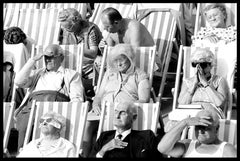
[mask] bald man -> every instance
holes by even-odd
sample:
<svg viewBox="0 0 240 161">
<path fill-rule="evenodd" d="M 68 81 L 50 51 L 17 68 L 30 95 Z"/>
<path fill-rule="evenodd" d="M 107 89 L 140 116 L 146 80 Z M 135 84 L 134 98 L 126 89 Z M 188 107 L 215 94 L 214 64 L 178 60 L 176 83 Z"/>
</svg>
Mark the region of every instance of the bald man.
<svg viewBox="0 0 240 161">
<path fill-rule="evenodd" d="M 123 19 L 121 15 L 116 9 L 110 7 L 102 11 L 102 13 L 101 20 L 104 27 L 104 30 L 108 31 L 110 33 L 107 38 L 103 40 L 110 46 L 115 46 L 116 44 L 123 43 L 130 44 L 134 46 L 152 46 L 154 45 L 154 41 L 151 35 L 145 26 L 136 20 L 124 18 Z M 102 41 L 100 45 L 104 44 L 103 43 Z"/>
<path fill-rule="evenodd" d="M 20 148 L 23 144 L 25 134 L 31 106 L 32 100 L 43 101 L 56 101 L 60 102 L 77 101 L 84 102 L 84 97 L 83 93 L 84 89 L 82 84 L 81 77 L 79 73 L 73 70 L 65 68 L 61 65 L 64 59 L 64 54 L 63 50 L 60 46 L 55 44 L 52 44 L 47 46 L 43 53 L 40 53 L 34 57 L 29 59 L 27 63 L 23 67 L 16 75 L 14 83 L 19 87 L 29 89 L 29 93 L 27 93 L 20 106 L 15 111 L 14 115 L 17 121 L 17 129 L 19 130 L 18 147 Z M 35 63 L 42 60 L 44 57 L 45 67 L 34 71 L 33 70 Z"/>
</svg>

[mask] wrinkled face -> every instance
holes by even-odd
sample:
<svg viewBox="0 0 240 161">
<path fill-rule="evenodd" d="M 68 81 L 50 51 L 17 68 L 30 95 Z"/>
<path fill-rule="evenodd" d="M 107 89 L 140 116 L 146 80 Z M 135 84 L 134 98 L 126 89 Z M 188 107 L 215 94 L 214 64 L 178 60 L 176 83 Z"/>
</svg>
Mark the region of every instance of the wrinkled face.
<svg viewBox="0 0 240 161">
<path fill-rule="evenodd" d="M 46 67 L 48 71 L 57 71 L 60 66 L 61 66 L 62 58 L 61 56 L 46 56 L 45 54 L 44 58 Z"/>
<path fill-rule="evenodd" d="M 110 33 L 116 33 L 118 30 L 117 25 L 119 24 L 116 22 L 112 24 L 109 20 L 107 16 L 108 15 L 104 15 L 101 17 L 101 21 L 104 27 L 104 30 L 108 31 Z"/>
<path fill-rule="evenodd" d="M 78 25 L 74 22 L 70 20 L 68 20 L 60 23 L 62 28 L 69 32 L 76 32 L 77 31 L 77 27 Z"/>
<path fill-rule="evenodd" d="M 206 19 L 210 25 L 212 27 L 217 28 L 222 27 L 220 28 L 225 27 L 225 23 L 224 21 L 225 17 L 221 11 L 219 10 L 221 9 L 215 8 L 211 9 L 206 12 Z"/>
<path fill-rule="evenodd" d="M 212 125 L 208 126 L 195 126 L 195 134 L 196 138 L 201 142 L 199 143 L 209 144 L 207 143 L 212 143 L 215 139 L 217 134 L 217 130 L 216 126 L 211 126 Z"/>
<path fill-rule="evenodd" d="M 130 67 L 131 63 L 127 56 L 126 56 L 122 54 L 118 56 L 112 61 L 114 61 L 113 63 L 115 68 L 120 72 L 125 73 L 128 69 Z"/>
<path fill-rule="evenodd" d="M 61 125 L 58 121 L 50 117 L 43 117 L 39 120 L 40 124 L 41 132 L 45 135 L 52 135 L 56 133 L 60 129 Z"/>
<path fill-rule="evenodd" d="M 133 119 L 133 115 L 129 112 L 128 107 L 124 106 L 118 106 L 115 108 L 114 119 L 114 124 L 117 128 L 125 130 L 129 129 L 132 125 Z"/>
</svg>

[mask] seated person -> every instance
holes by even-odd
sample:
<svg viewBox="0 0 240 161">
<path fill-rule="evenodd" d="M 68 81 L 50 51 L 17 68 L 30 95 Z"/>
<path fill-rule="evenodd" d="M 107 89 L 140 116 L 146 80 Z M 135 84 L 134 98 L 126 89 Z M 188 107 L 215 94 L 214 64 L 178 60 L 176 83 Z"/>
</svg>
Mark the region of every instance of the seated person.
<svg viewBox="0 0 240 161">
<path fill-rule="evenodd" d="M 158 150 L 162 153 L 168 155 L 172 157 L 213 157 L 217 158 L 228 157 L 237 157 L 237 152 L 233 145 L 218 139 L 219 119 L 216 111 L 212 109 L 202 110 L 197 113 L 196 117 L 192 117 L 184 119 L 181 121 L 168 132 L 162 138 L 158 145 Z M 195 126 L 195 135 L 197 140 L 193 140 L 189 139 L 180 140 L 180 136 L 183 130 L 189 126 Z"/>
<path fill-rule="evenodd" d="M 202 27 L 200 31 L 198 31 L 197 35 L 193 37 L 193 40 L 194 44 L 201 43 L 205 44 L 206 43 L 208 44 L 209 42 L 213 43 L 217 43 L 221 40 L 226 44 L 235 41 L 237 37 L 237 33 L 236 29 L 232 26 L 226 26 L 227 14 L 225 5 L 217 3 L 212 3 L 214 4 L 208 5 L 206 6 L 203 11 L 207 23 L 209 23 L 209 27 Z"/>
<path fill-rule="evenodd" d="M 95 71 L 93 65 L 94 61 L 97 56 L 97 54 L 100 54 L 100 50 L 98 49 L 98 45 L 100 41 L 102 38 L 102 34 L 97 25 L 96 25 L 91 22 L 82 19 L 81 15 L 76 9 L 72 8 L 68 8 L 63 10 L 59 13 L 58 20 L 60 23 L 62 28 L 62 32 L 60 35 L 60 44 L 64 45 L 84 43 L 84 50 L 83 65 L 82 69 L 83 84 L 85 88 L 85 92 L 87 96 L 92 97 L 96 94 L 94 93 L 93 88 L 93 79 L 97 79 L 97 75 L 95 78 L 94 74 L 98 74 L 99 73 L 94 73 Z"/>
<path fill-rule="evenodd" d="M 92 106 L 92 110 L 90 112 L 100 116 L 101 110 L 101 105 L 102 101 L 115 102 L 126 102 L 124 101 L 139 102 L 146 103 L 150 101 L 150 93 L 149 78 L 147 74 L 143 71 L 136 67 L 134 63 L 135 61 L 135 54 L 133 50 L 131 45 L 127 44 L 118 44 L 112 49 L 107 58 L 108 60 L 108 68 L 105 73 L 98 92 L 94 98 Z M 86 133 L 84 136 L 84 141 L 91 142 L 93 133 L 97 130 L 98 125 L 98 121 L 87 121 L 86 128 Z M 89 142 L 85 147 L 90 146 Z M 88 154 L 90 150 L 86 153 Z"/>
<path fill-rule="evenodd" d="M 73 70 L 62 67 L 61 64 L 64 58 L 63 50 L 60 46 L 55 44 L 51 44 L 46 47 L 43 53 L 41 53 L 30 59 L 28 61 L 20 71 L 16 75 L 15 80 L 15 84 L 20 87 L 29 89 L 26 95 L 19 108 L 15 111 L 14 115 L 17 122 L 17 128 L 19 132 L 18 145 L 19 149 L 23 144 L 23 142 L 27 126 L 31 105 L 32 100 L 43 101 L 60 101 L 58 102 L 67 101 L 77 101 L 84 102 L 84 97 L 83 93 L 84 89 L 82 85 L 81 77 L 79 73 Z M 45 62 L 45 67 L 37 70 L 32 70 L 34 66 L 37 61 L 42 61 L 43 57 Z"/>
<path fill-rule="evenodd" d="M 125 102 L 118 104 L 115 110 L 114 116 L 113 123 L 117 130 L 113 130 L 102 132 L 100 136 L 95 144 L 91 153 L 91 157 L 116 158 L 149 158 L 160 157 L 161 155 L 157 150 L 156 138 L 154 134 L 151 130 L 145 130 L 139 131 L 131 129 L 133 122 L 137 119 L 136 107 L 133 103 L 129 102 Z"/>
<path fill-rule="evenodd" d="M 42 137 L 39 138 L 35 140 L 32 140 L 31 142 L 24 146 L 17 157 L 77 157 L 75 145 L 64 138 L 61 137 L 60 134 L 61 131 L 65 125 L 65 118 L 61 115 L 55 112 L 50 112 L 46 113 L 41 117 L 40 122 L 40 126 Z"/>
<path fill-rule="evenodd" d="M 227 106 L 228 92 L 229 88 L 227 83 L 225 79 L 223 77 L 213 74 L 211 74 L 211 70 L 214 64 L 215 60 L 213 53 L 209 50 L 205 48 L 197 48 L 192 55 L 191 61 L 192 65 L 195 69 L 195 74 L 193 77 L 185 79 L 182 84 L 181 90 L 178 99 L 178 103 L 181 104 L 208 104 L 210 103 L 215 109 L 219 111 L 219 114 L 223 119 L 225 116 L 223 112 L 224 108 Z"/>
</svg>

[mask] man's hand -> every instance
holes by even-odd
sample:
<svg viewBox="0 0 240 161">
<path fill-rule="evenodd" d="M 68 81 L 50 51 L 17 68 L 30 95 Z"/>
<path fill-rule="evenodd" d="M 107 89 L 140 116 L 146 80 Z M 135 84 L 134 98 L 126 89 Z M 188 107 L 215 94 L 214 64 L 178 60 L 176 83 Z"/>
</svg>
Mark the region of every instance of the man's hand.
<svg viewBox="0 0 240 161">
<path fill-rule="evenodd" d="M 117 148 L 121 149 L 126 147 L 128 144 L 127 142 L 123 142 L 123 141 L 119 139 L 115 139 L 115 138 L 113 139 L 103 146 L 99 153 L 103 156 L 105 153 L 106 152 L 111 150 Z"/>
<path fill-rule="evenodd" d="M 212 125 L 212 122 L 208 120 L 211 118 L 207 116 L 201 116 L 199 117 L 194 117 L 186 118 L 185 120 L 188 126 L 198 126 L 196 125 L 207 126 Z"/>
<path fill-rule="evenodd" d="M 43 56 L 43 53 L 40 53 L 32 58 L 34 59 L 32 60 L 36 61 L 40 60 Z"/>
<path fill-rule="evenodd" d="M 100 106 L 96 105 L 94 106 L 93 106 L 92 110 L 89 112 L 92 112 L 96 114 L 96 115 L 100 115 L 101 114 L 101 110 Z"/>
</svg>

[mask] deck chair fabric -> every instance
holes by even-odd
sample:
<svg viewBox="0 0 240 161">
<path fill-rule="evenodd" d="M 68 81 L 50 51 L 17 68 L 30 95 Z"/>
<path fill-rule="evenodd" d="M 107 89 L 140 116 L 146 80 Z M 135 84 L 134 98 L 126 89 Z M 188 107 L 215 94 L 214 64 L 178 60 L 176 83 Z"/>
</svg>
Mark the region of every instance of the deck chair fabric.
<svg viewBox="0 0 240 161">
<path fill-rule="evenodd" d="M 77 9 L 77 10 L 81 15 L 82 19 L 86 19 L 86 17 L 88 5 L 87 3 L 45 3 L 45 8 L 56 8 L 60 10 L 68 8 L 73 8 Z"/>
<path fill-rule="evenodd" d="M 83 43 L 79 44 L 69 45 L 60 45 L 64 52 L 64 61 L 63 59 L 62 65 L 63 67 L 78 71 L 81 75 L 82 71 L 81 68 L 82 70 L 83 54 Z M 36 48 L 36 52 L 32 52 L 31 57 L 33 57 L 39 53 L 43 53 L 45 49 L 48 46 L 39 45 L 34 48 Z M 36 68 L 39 69 L 45 66 L 45 64 L 43 58 L 41 62 L 41 60 L 36 63 Z"/>
<path fill-rule="evenodd" d="M 94 9 L 93 14 L 90 18 L 89 21 L 95 23 L 103 33 L 103 26 L 101 22 L 101 14 L 103 10 L 109 7 L 111 7 L 117 9 L 124 19 L 125 18 L 133 18 L 133 12 L 134 12 L 133 8 L 133 4 L 131 3 L 96 3 Z"/>
<path fill-rule="evenodd" d="M 151 46 L 153 47 L 133 47 L 133 49 L 136 55 L 135 63 L 137 67 L 146 72 L 149 76 L 150 87 L 152 87 L 154 70 L 155 61 L 156 53 L 156 46 Z M 99 89 L 104 75 L 105 69 L 107 63 L 106 62 L 108 53 L 112 51 L 110 50 L 114 47 L 106 46 L 104 49 L 104 51 L 102 59 L 101 66 L 99 74 L 98 81 L 96 89 L 96 93 L 97 93 Z"/>
<path fill-rule="evenodd" d="M 196 35 L 198 31 L 199 31 L 201 27 L 206 27 L 210 25 L 206 22 L 203 12 L 203 10 L 206 6 L 212 4 L 210 3 L 198 3 L 197 8 L 196 19 L 195 24 L 195 28 L 194 35 Z M 223 3 L 226 7 L 227 14 L 227 18 L 226 25 L 228 26 L 232 25 L 230 26 L 237 26 L 237 3 Z"/>
<path fill-rule="evenodd" d="M 237 120 L 229 120 L 225 119 L 221 119 L 220 118 L 219 123 L 218 138 L 223 141 L 225 141 L 235 146 L 236 149 L 237 147 Z M 190 128 L 187 135 L 185 136 L 189 139 L 196 139 L 195 135 L 194 128 Z"/>
<path fill-rule="evenodd" d="M 3 102 L 3 130 L 4 134 L 3 141 L 3 152 L 6 153 L 7 153 L 8 150 L 7 149 L 9 139 L 11 128 L 15 127 L 13 125 L 13 116 L 15 108 L 15 102 L 11 101 L 13 102 Z"/>
<path fill-rule="evenodd" d="M 33 128 L 32 140 L 40 138 L 39 120 L 43 114 L 48 113 L 46 112 L 53 111 L 59 113 L 65 117 L 66 119 L 66 125 L 61 132 L 61 136 L 68 140 L 76 145 L 77 149 L 77 154 L 79 154 L 79 151 L 82 145 L 83 139 L 83 134 L 87 117 L 88 109 L 89 107 L 88 102 L 41 102 L 33 101 L 29 119 L 28 124 L 27 130 L 24 142 L 24 146 L 25 145 L 29 142 L 31 133 L 32 125 L 34 125 Z"/>
<path fill-rule="evenodd" d="M 18 24 L 17 26 L 21 28 L 24 32 L 24 33 L 30 37 L 34 40 L 35 40 L 37 45 L 39 45 L 58 44 L 58 37 L 60 30 L 60 23 L 59 23 L 57 18 L 59 13 L 59 9 L 20 9 Z"/>
<path fill-rule="evenodd" d="M 216 74 L 221 76 L 225 78 L 227 81 L 229 88 L 228 103 L 227 107 L 224 111 L 225 115 L 226 113 L 226 118 L 231 119 L 232 103 L 233 99 L 232 101 L 233 84 L 235 71 L 236 59 L 236 43 L 230 43 L 230 44 L 222 46 L 213 46 L 205 47 L 211 50 L 215 56 L 216 60 L 211 72 L 212 74 Z M 190 58 L 191 60 L 191 54 L 199 47 L 195 46 L 189 47 L 184 46 L 179 53 L 179 64 L 177 73 L 177 77 L 179 78 L 181 67 L 182 62 L 181 62 L 183 59 L 183 66 L 182 64 L 183 72 L 183 79 L 189 78 L 193 76 L 194 72 L 194 69 L 191 65 Z M 173 110 L 177 108 L 177 99 L 179 91 L 179 86 L 180 86 L 179 82 L 180 80 L 181 79 L 176 79 L 175 88 L 174 99 L 173 106 Z M 230 50 L 231 56 L 227 54 Z"/>
<path fill-rule="evenodd" d="M 149 129 L 151 130 L 156 134 L 157 134 L 157 130 L 158 120 L 160 116 L 160 113 L 159 102 L 155 103 L 136 103 L 134 104 L 138 106 L 137 113 L 137 119 L 133 124 L 132 129 L 137 130 L 145 130 Z M 115 107 L 120 103 L 116 102 L 116 103 L 103 102 L 102 105 L 100 120 L 97 134 L 97 138 L 100 136 L 101 132 L 115 129 L 113 122 L 114 116 L 114 107 Z"/>
</svg>

